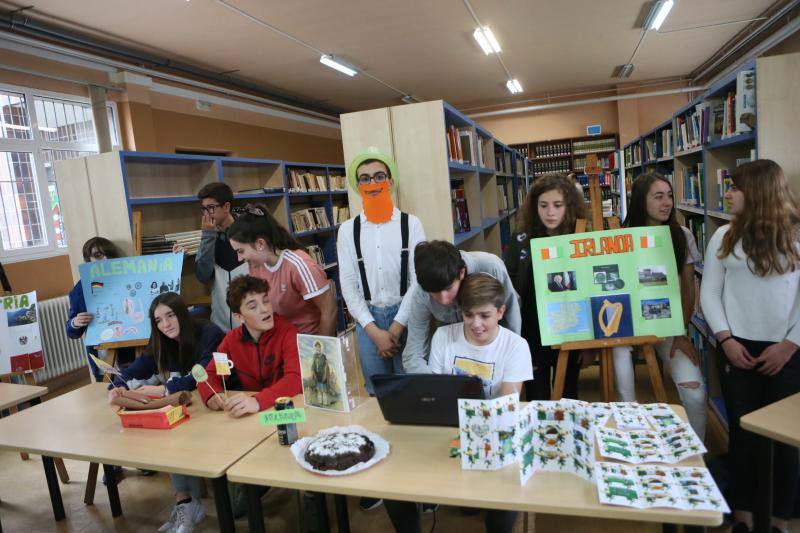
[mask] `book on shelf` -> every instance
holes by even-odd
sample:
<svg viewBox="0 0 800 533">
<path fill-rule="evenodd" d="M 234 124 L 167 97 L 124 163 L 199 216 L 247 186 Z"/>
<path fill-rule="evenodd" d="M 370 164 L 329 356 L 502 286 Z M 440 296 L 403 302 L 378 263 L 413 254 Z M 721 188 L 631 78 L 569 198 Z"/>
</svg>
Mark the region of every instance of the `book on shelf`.
<svg viewBox="0 0 800 533">
<path fill-rule="evenodd" d="M 453 124 L 446 129 L 446 136 L 449 159 L 451 162 L 455 162 L 463 164 L 482 166 L 483 162 L 482 152 L 483 146 L 483 139 L 480 138 L 471 127 L 456 128 Z"/>
<path fill-rule="evenodd" d="M 724 168 L 717 169 L 717 177 L 716 181 L 717 189 L 717 209 L 724 212 L 729 212 L 729 208 L 727 204 L 724 200 L 724 196 L 733 184 L 729 170 Z"/>
<path fill-rule="evenodd" d="M 350 211 L 348 206 L 338 206 L 334 205 L 333 210 L 334 224 L 338 225 L 344 222 L 350 218 Z"/>
<path fill-rule="evenodd" d="M 335 175 L 331 175 L 329 178 L 329 186 L 331 191 L 338 191 L 347 190 L 347 180 L 346 176 Z"/>
<path fill-rule="evenodd" d="M 661 157 L 673 157 L 673 131 L 670 127 L 670 129 L 665 129 L 661 131 Z"/>
<path fill-rule="evenodd" d="M 306 247 L 307 253 L 321 266 L 325 266 L 326 264 L 325 258 L 323 253 L 319 245 L 310 245 Z"/>
<path fill-rule="evenodd" d="M 736 166 L 738 167 L 744 164 L 755 160 L 755 149 L 751 149 L 750 152 L 749 157 L 737 158 L 735 161 Z"/>
<path fill-rule="evenodd" d="M 290 170 L 289 175 L 290 183 L 289 192 L 323 192 L 328 190 L 326 183 L 326 176 L 314 174 L 309 171 L 302 171 Z"/>
<path fill-rule="evenodd" d="M 698 246 L 699 251 L 703 254 L 705 253 L 706 245 L 705 218 L 699 217 L 692 217 L 687 219 L 687 223 L 686 225 L 693 235 Z"/>
<path fill-rule="evenodd" d="M 656 151 L 655 140 L 650 138 L 644 139 L 645 155 L 645 161 L 651 161 L 657 158 L 656 155 Z"/>
<path fill-rule="evenodd" d="M 510 174 L 512 173 L 511 154 L 510 152 L 504 152 L 503 155 L 504 167 L 503 165 L 504 171 L 505 173 Z"/>
<path fill-rule="evenodd" d="M 682 178 L 683 196 L 682 203 L 689 206 L 704 207 L 704 192 L 705 182 L 703 168 L 703 163 L 697 163 L 696 167 L 686 167 L 682 169 Z"/>
<path fill-rule="evenodd" d="M 520 208 L 523 206 L 524 198 L 524 194 L 523 187 L 518 187 L 517 190 L 517 204 Z"/>
<path fill-rule="evenodd" d="M 454 233 L 470 232 L 471 228 L 469 217 L 468 208 L 465 192 L 463 188 L 456 188 L 451 190 Z"/>
<path fill-rule="evenodd" d="M 556 143 L 551 143 L 535 146 L 535 157 L 538 158 L 561 157 L 570 156 L 572 153 L 570 142 L 560 142 Z"/>
<path fill-rule="evenodd" d="M 506 211 L 508 208 L 508 199 L 506 193 L 506 187 L 502 185 L 497 185 L 498 209 L 501 211 Z"/>
<path fill-rule="evenodd" d="M 735 119 L 735 127 L 734 134 L 739 134 L 753 131 L 748 123 L 754 118 L 756 101 L 755 100 L 755 72 L 752 68 L 738 72 L 736 82 Z"/>
<path fill-rule="evenodd" d="M 572 152 L 576 155 L 616 150 L 616 139 L 612 137 L 611 138 L 574 141 L 572 144 Z"/>
<path fill-rule="evenodd" d="M 202 230 L 198 229 L 184 232 L 179 232 L 173 233 L 142 236 L 142 254 L 146 255 L 171 252 L 175 243 L 184 248 L 185 253 L 191 255 L 197 253 L 200 245 Z"/>
<path fill-rule="evenodd" d="M 478 134 L 474 140 L 476 148 L 476 162 L 477 166 L 481 167 L 485 167 L 483 154 L 484 148 L 484 143 L 485 141 L 483 137 Z"/>
<path fill-rule="evenodd" d="M 324 207 L 317 207 L 298 210 L 291 213 L 292 224 L 295 232 L 302 232 L 311 231 L 319 229 L 329 228 L 330 224 Z"/>
</svg>

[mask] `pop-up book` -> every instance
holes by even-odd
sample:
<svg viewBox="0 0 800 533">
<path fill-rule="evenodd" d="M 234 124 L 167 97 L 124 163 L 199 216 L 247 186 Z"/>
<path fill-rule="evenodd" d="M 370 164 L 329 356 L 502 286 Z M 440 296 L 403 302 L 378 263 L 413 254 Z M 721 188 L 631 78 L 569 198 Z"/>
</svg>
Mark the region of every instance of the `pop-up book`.
<svg viewBox="0 0 800 533">
<path fill-rule="evenodd" d="M 659 465 L 648 465 L 632 466 L 615 463 L 598 462 L 595 466 L 595 475 L 600 503 L 644 509 L 654 507 L 669 507 L 684 510 L 708 510 L 726 513 L 730 511 L 715 482 L 706 468 L 694 467 L 667 467 Z"/>
<path fill-rule="evenodd" d="M 515 437 L 519 420 L 519 397 L 517 393 L 489 400 L 476 400 L 458 399 L 462 469 L 474 470 L 496 470 L 517 461 Z"/>
<path fill-rule="evenodd" d="M 682 422 L 664 429 L 654 430 L 635 430 L 627 432 L 609 428 L 598 428 L 597 433 L 600 454 L 604 457 L 615 459 L 635 464 L 648 462 L 669 463 L 676 463 L 690 456 L 704 453 L 706 449 L 702 442 L 688 424 Z"/>
</svg>

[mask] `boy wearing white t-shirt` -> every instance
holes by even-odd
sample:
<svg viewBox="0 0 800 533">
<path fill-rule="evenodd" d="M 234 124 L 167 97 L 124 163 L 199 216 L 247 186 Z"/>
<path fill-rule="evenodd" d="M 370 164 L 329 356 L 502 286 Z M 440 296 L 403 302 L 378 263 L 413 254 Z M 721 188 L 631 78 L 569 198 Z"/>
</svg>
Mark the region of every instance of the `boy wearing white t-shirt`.
<svg viewBox="0 0 800 533">
<path fill-rule="evenodd" d="M 483 272 L 467 275 L 462 284 L 458 297 L 464 321 L 440 327 L 436 331 L 431 342 L 429 365 L 432 373 L 443 374 L 477 375 L 483 381 L 486 398 L 492 398 L 521 391 L 523 382 L 533 379 L 531 357 L 529 345 L 523 338 L 512 331 L 499 325 L 505 311 L 505 297 L 503 285 L 495 278 Z"/>
<path fill-rule="evenodd" d="M 463 322 L 442 326 L 433 335 L 428 365 L 431 373 L 442 374 L 446 373 L 478 376 L 483 381 L 486 399 L 522 391 L 524 381 L 533 380 L 532 361 L 528 344 L 521 336 L 499 325 L 505 311 L 506 294 L 503 284 L 490 274 L 480 272 L 467 275 L 461 282 L 457 298 L 462 312 Z M 396 533 L 421 533 L 418 508 L 416 503 L 385 500 L 385 506 Z M 511 511 L 487 510 L 485 521 L 486 532 L 495 533 L 512 533 L 518 513 Z"/>
</svg>

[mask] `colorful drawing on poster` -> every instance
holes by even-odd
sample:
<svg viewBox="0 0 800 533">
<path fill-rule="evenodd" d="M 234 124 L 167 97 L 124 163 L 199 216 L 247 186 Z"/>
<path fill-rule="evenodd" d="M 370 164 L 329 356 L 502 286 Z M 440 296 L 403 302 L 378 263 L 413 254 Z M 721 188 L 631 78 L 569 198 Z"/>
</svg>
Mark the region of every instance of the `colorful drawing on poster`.
<svg viewBox="0 0 800 533">
<path fill-rule="evenodd" d="M 0 311 L 6 316 L 0 316 L 0 375 L 15 372 L 24 372 L 43 368 L 45 364 L 37 310 L 37 302 L 36 291 L 17 295 L 0 296 Z"/>
<path fill-rule="evenodd" d="M 670 319 L 672 315 L 669 297 L 659 299 L 641 300 L 641 310 L 642 316 L 645 320 Z"/>
<path fill-rule="evenodd" d="M 81 264 L 79 269 L 87 311 L 94 315 L 87 329 L 84 339 L 85 345 L 90 346 L 110 342 L 147 339 L 150 335 L 150 324 L 147 318 L 147 312 L 152 301 L 158 294 L 165 292 L 180 293 L 181 275 L 184 253 L 170 253 L 110 259 Z M 146 288 L 155 286 L 159 289 L 155 294 Z"/>
<path fill-rule="evenodd" d="M 638 267 L 638 280 L 641 285 L 648 287 L 667 286 L 668 279 L 666 266 L 660 265 L 656 266 L 642 266 Z"/>
<path fill-rule="evenodd" d="M 333 337 L 300 334 L 296 337 L 300 361 L 304 399 L 306 407 L 317 407 L 336 411 L 349 412 L 350 406 L 347 396 L 347 386 L 342 354 L 339 338 Z"/>
<path fill-rule="evenodd" d="M 584 301 L 576 301 L 572 302 L 561 302 L 547 303 L 546 308 L 546 325 L 549 330 L 558 335 L 570 335 L 586 333 L 592 331 L 592 323 L 590 306 L 588 302 Z"/>
<path fill-rule="evenodd" d="M 575 271 L 565 271 L 561 272 L 547 273 L 548 290 L 552 292 L 556 292 L 577 291 L 577 280 Z"/>
<path fill-rule="evenodd" d="M 640 305 L 643 300 L 668 299 L 672 302 L 679 302 L 680 290 L 678 273 L 668 227 L 631 228 L 531 239 L 530 244 L 534 290 L 538 308 L 546 311 L 538 314 L 542 343 L 545 347 L 566 342 L 609 338 L 615 336 L 647 336 L 666 337 L 680 335 L 685 331 L 681 306 L 673 304 L 669 318 L 649 320 L 642 316 Z M 613 325 L 605 318 L 601 320 L 609 334 L 599 327 L 579 328 L 574 303 L 583 301 L 590 305 L 594 297 L 605 297 L 612 305 L 621 293 L 627 296 L 629 303 L 620 322 L 622 329 L 629 327 L 629 332 L 612 334 Z M 553 281 L 553 273 L 570 273 L 570 279 L 578 280 L 573 291 L 552 291 L 550 285 Z M 590 324 L 598 323 L 597 312 L 590 307 Z M 614 314 L 615 308 L 605 310 L 607 314 Z M 644 268 L 651 268 L 648 275 Z"/>
<path fill-rule="evenodd" d="M 629 337 L 633 335 L 633 329 L 631 311 L 630 294 L 619 294 L 615 295 L 596 296 L 591 298 L 591 311 L 594 329 L 595 338 Z"/>
<path fill-rule="evenodd" d="M 462 399 L 458 400 L 462 468 L 476 470 L 496 470 L 517 461 L 517 435 L 519 416 L 519 398 L 517 393 L 489 400 L 472 400 Z"/>
<path fill-rule="evenodd" d="M 619 265 L 614 264 L 612 265 L 599 265 L 593 267 L 593 283 L 601 288 L 605 292 L 622 290 L 625 286 L 625 282 L 620 276 L 619 269 Z"/>
</svg>

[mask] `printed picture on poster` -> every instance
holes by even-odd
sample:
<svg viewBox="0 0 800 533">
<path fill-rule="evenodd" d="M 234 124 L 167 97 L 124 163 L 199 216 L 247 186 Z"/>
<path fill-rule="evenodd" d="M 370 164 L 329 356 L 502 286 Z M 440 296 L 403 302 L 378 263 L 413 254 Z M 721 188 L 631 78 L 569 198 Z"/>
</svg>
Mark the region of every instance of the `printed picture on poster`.
<svg viewBox="0 0 800 533">
<path fill-rule="evenodd" d="M 641 306 L 642 317 L 646 320 L 665 319 L 671 318 L 672 314 L 671 313 L 670 300 L 666 298 L 659 299 L 643 300 L 642 299 Z"/>
<path fill-rule="evenodd" d="M 347 395 L 347 384 L 342 355 L 340 340 L 336 337 L 332 337 L 300 334 L 296 337 L 300 361 L 304 400 L 307 407 L 317 407 L 336 411 L 349 412 L 350 406 Z"/>
<path fill-rule="evenodd" d="M 633 330 L 630 297 L 631 296 L 627 294 L 597 296 L 591 298 L 592 315 L 595 337 L 599 339 L 617 337 L 626 337 L 633 336 Z"/>
<path fill-rule="evenodd" d="M 0 375 L 15 372 L 22 372 L 36 370 L 44 367 L 44 359 L 37 308 L 37 300 L 36 291 L 24 294 L 0 296 L 2 313 L 6 316 L 0 317 Z"/>
<path fill-rule="evenodd" d="M 81 264 L 79 269 L 87 311 L 94 316 L 87 329 L 84 341 L 87 347 L 110 342 L 146 339 L 150 337 L 150 324 L 147 315 L 150 304 L 155 297 L 164 292 L 174 292 L 180 294 L 181 274 L 184 256 L 183 252 L 118 258 Z"/>
<path fill-rule="evenodd" d="M 646 286 L 662 286 L 667 285 L 667 275 L 665 266 L 661 265 L 662 266 L 640 266 L 638 270 L 638 279 L 640 284 Z"/>
<path fill-rule="evenodd" d="M 546 308 L 546 321 L 548 329 L 556 334 L 565 335 L 592 332 L 592 324 L 591 313 L 589 302 L 585 301 L 576 301 L 574 302 L 563 302 L 547 303 Z"/>
<path fill-rule="evenodd" d="M 547 277 L 548 281 L 548 289 L 552 292 L 577 291 L 576 275 L 574 271 L 566 271 L 564 272 L 559 272 L 549 273 Z"/>
<path fill-rule="evenodd" d="M 595 285 L 599 285 L 603 291 L 614 291 L 623 289 L 625 284 L 619 273 L 619 266 L 615 264 L 613 265 L 609 265 L 593 266 L 593 281 Z"/>
</svg>

